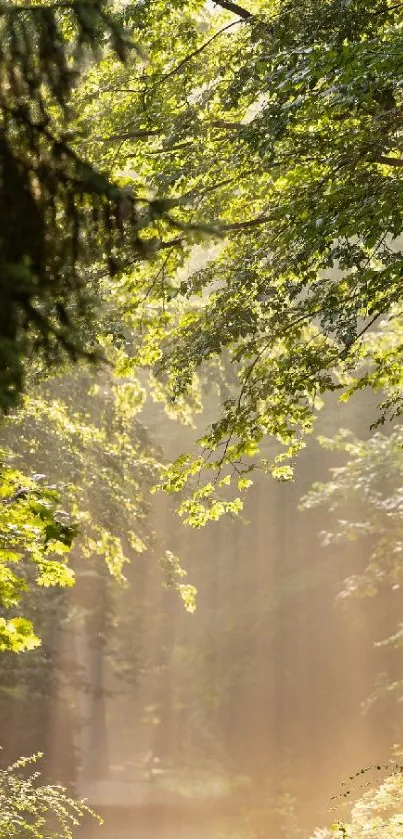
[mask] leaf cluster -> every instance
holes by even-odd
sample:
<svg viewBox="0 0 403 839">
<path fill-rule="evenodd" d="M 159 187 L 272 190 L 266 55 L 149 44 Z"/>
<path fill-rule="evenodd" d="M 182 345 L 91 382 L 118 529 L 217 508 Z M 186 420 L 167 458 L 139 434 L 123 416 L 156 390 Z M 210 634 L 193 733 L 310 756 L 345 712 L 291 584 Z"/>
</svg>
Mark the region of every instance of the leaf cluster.
<svg viewBox="0 0 403 839">
<path fill-rule="evenodd" d="M 6 452 L 1 453 L 0 483 L 0 650 L 23 651 L 36 647 L 40 642 L 34 631 L 32 622 L 18 613 L 25 595 L 30 586 L 49 587 L 70 587 L 74 581 L 74 573 L 68 565 L 68 557 L 77 528 L 70 515 L 59 508 L 60 494 L 55 486 L 48 486 L 42 482 L 43 475 L 27 476 L 14 466 Z M 18 615 L 9 617 L 10 610 Z"/>
</svg>

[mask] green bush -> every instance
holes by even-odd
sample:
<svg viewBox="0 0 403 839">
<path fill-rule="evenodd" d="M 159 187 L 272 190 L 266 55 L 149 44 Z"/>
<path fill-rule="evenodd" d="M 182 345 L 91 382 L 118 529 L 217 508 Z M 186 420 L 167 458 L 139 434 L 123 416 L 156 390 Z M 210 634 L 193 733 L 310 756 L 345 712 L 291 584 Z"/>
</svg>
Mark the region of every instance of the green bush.
<svg viewBox="0 0 403 839">
<path fill-rule="evenodd" d="M 42 755 L 38 754 L 27 758 L 21 758 L 6 768 L 0 770 L 0 839 L 72 839 L 75 830 L 87 815 L 100 820 L 84 800 L 75 800 L 68 795 L 64 787 L 57 785 L 39 785 L 40 772 L 25 771 L 27 767 L 37 762 Z"/>
</svg>

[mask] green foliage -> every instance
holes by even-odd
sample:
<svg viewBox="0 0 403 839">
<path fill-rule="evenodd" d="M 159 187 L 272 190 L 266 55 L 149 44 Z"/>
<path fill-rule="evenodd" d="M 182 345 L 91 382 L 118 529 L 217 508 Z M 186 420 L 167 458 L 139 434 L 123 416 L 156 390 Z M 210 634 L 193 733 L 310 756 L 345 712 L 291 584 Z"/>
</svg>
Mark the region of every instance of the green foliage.
<svg viewBox="0 0 403 839">
<path fill-rule="evenodd" d="M 187 612 L 192 613 L 196 610 L 196 597 L 197 591 L 195 586 L 180 581 L 188 574 L 181 566 L 179 559 L 171 551 L 166 550 L 160 559 L 160 565 L 163 575 L 163 580 L 166 587 L 178 591 Z"/>
<path fill-rule="evenodd" d="M 68 485 L 70 507 L 80 525 L 80 531 L 75 542 L 75 552 L 89 563 L 102 559 L 115 580 L 125 581 L 125 568 L 136 555 L 151 554 L 165 566 L 167 584 L 173 583 L 174 578 L 184 574 L 172 553 L 166 553 L 162 541 L 149 525 L 148 518 L 150 507 L 149 491 L 161 469 L 160 451 L 153 444 L 149 434 L 138 420 L 145 394 L 139 382 L 121 380 L 105 370 L 96 376 L 87 371 L 65 371 L 64 376 L 44 383 L 31 395 L 27 395 L 17 413 L 8 417 L 3 427 L 3 434 L 13 449 L 18 441 L 19 454 L 23 462 L 47 472 L 48 477 L 54 481 L 62 474 Z"/>
<path fill-rule="evenodd" d="M 5 452 L 1 452 L 0 479 L 0 605 L 2 614 L 0 618 L 0 651 L 9 650 L 16 652 L 35 648 L 40 642 L 34 632 L 31 621 L 20 615 L 9 617 L 10 610 L 18 610 L 30 586 L 37 586 L 46 588 L 71 586 L 74 581 L 74 573 L 68 565 L 68 557 L 76 531 L 76 525 L 69 515 L 59 508 L 60 494 L 56 488 L 42 483 L 43 475 L 28 477 L 10 463 L 10 456 Z"/>
<path fill-rule="evenodd" d="M 149 520 L 150 506 L 149 492 L 161 469 L 160 455 L 138 418 L 144 399 L 143 388 L 136 381 L 126 382 L 105 370 L 96 377 L 88 372 L 76 370 L 36 386 L 35 394 L 27 395 L 20 409 L 3 423 L 3 440 L 11 450 L 18 449 L 18 459 L 26 471 L 41 470 L 54 485 L 46 488 L 41 475 L 28 481 L 17 468 L 5 467 L 0 484 L 0 492 L 7 498 L 16 499 L 4 506 L 4 528 L 13 526 L 14 539 L 20 550 L 21 594 L 28 596 L 33 577 L 27 573 L 27 557 L 40 565 L 41 573 L 36 582 L 42 587 L 46 584 L 71 584 L 78 578 L 80 592 L 87 574 L 102 579 L 104 564 L 107 578 L 126 586 L 129 564 L 136 561 L 142 565 L 154 561 L 165 587 L 177 590 L 188 612 L 195 609 L 195 588 L 184 580 L 186 574 L 178 559 L 166 546 L 163 535 L 154 532 Z M 34 600 L 30 605 L 30 616 L 41 615 L 41 605 Z M 17 561 L 7 555 L 4 573 L 10 574 Z M 113 650 L 117 668 L 124 652 L 123 648 Z M 115 634 L 109 632 L 106 616 L 105 632 L 113 647 Z M 64 564 L 71 546 L 73 550 L 71 568 Z M 63 559 L 55 564 L 54 553 L 63 551 Z M 69 511 L 69 515 L 60 509 L 63 504 Z M 60 486 L 60 475 L 64 478 L 64 486 Z"/>
<path fill-rule="evenodd" d="M 39 772 L 26 773 L 26 767 L 35 764 L 40 755 L 27 758 L 21 758 L 5 769 L 0 769 L 0 839 L 62 839 L 72 839 L 76 829 L 87 816 L 96 817 L 85 801 L 77 801 L 70 797 L 64 787 L 52 785 L 39 785 Z"/>
<path fill-rule="evenodd" d="M 88 274 L 96 263 L 104 274 L 112 276 L 118 271 L 118 254 L 124 253 L 134 259 L 144 256 L 147 246 L 141 242 L 140 229 L 165 212 L 164 208 L 150 205 L 147 199 L 111 180 L 108 172 L 89 162 L 84 147 L 82 154 L 74 148 L 79 130 L 68 105 L 84 66 L 97 56 L 101 57 L 109 45 L 123 62 L 133 52 L 139 57 L 139 47 L 104 0 L 71 0 L 71 2 L 37 4 L 3 3 L 0 10 L 0 224 L 1 228 L 0 259 L 1 282 L 0 291 L 0 409 L 6 411 L 15 404 L 24 386 L 27 360 L 34 357 L 54 368 L 66 354 L 74 360 L 83 355 L 93 359 L 100 356 L 93 330 L 93 311 L 97 304 L 97 285 Z"/>
<path fill-rule="evenodd" d="M 306 509 L 321 506 L 329 510 L 335 520 L 335 531 L 321 533 L 323 545 L 345 541 L 364 540 L 369 555 L 365 569 L 345 580 L 342 596 L 373 596 L 383 588 L 398 588 L 402 582 L 401 544 L 401 518 L 402 508 L 401 479 L 403 464 L 403 429 L 397 426 L 388 437 L 378 431 L 366 440 L 359 439 L 346 430 L 340 432 L 334 439 L 320 438 L 322 446 L 336 452 L 342 452 L 347 456 L 344 464 L 331 469 L 331 478 L 328 482 L 315 483 L 302 501 L 302 507 Z"/>
<path fill-rule="evenodd" d="M 127 8 L 126 17 L 144 45 L 149 60 L 136 73 L 130 63 L 122 68 L 109 54 L 76 91 L 75 106 L 79 125 L 93 127 L 86 148 L 128 184 L 149 183 L 160 209 L 159 195 L 170 200 L 163 206 L 176 230 L 174 238 L 158 223 L 147 235 L 155 250 L 151 266 L 136 265 L 119 284 L 114 302 L 132 336 L 126 374 L 140 365 L 158 377 L 170 410 L 195 386 L 198 373 L 205 377 L 221 361 L 231 368 L 231 388 L 215 421 L 211 424 L 189 462 L 177 461 L 163 478 L 164 489 L 179 491 L 196 484 L 196 494 L 183 512 L 189 523 L 197 525 L 220 516 L 228 501 L 241 508 L 240 500 L 224 492 L 204 474 L 205 468 L 242 478 L 256 460 L 282 481 L 292 478 L 294 460 L 312 428 L 321 393 L 334 390 L 347 394 L 366 385 L 376 388 L 393 382 L 401 365 L 401 344 L 397 340 L 392 354 L 384 344 L 395 328 L 396 305 L 401 299 L 402 228 L 400 136 L 402 7 L 391 0 L 345 2 L 341 0 L 261 2 L 243 4 L 218 3 L 210 13 L 202 1 L 177 4 L 160 2 Z M 384 342 L 372 356 L 366 339 L 382 317 Z M 208 237 L 215 247 L 195 259 L 194 242 Z"/>
<path fill-rule="evenodd" d="M 201 0 L 129 4 L 111 16 L 106 5 L 81 2 L 31 7 L 7 5 L 2 8 L 4 89 L 1 95 L 4 229 L 2 268 L 5 315 L 0 327 L 4 382 L 0 390 L 3 409 L 15 402 L 27 371 L 27 354 L 54 366 L 62 354 L 105 354 L 127 380 L 146 369 L 154 400 L 163 401 L 169 413 L 187 419 L 199 406 L 200 379 L 216 378 L 219 367 L 232 371 L 221 410 L 187 460 L 179 459 L 163 475 L 160 484 L 168 492 L 194 491 L 180 507 L 185 521 L 197 527 L 243 508 L 239 490 L 247 489 L 251 467 L 257 464 L 285 482 L 293 477 L 293 463 L 312 429 L 321 394 L 334 389 L 344 398 L 366 386 L 391 389 L 380 417 L 400 412 L 401 326 L 399 317 L 402 222 L 399 199 L 402 165 L 399 155 L 401 79 L 400 63 L 402 8 L 390 0 L 295 2 L 216 3 L 211 11 Z M 210 251 L 194 246 L 209 241 Z"/>
</svg>

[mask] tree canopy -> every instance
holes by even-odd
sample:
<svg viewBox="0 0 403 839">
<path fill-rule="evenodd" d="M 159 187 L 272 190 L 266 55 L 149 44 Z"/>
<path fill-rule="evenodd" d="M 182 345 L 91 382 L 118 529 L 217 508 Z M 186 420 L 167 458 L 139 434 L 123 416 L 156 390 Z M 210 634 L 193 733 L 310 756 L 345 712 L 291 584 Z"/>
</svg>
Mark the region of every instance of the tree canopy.
<svg viewBox="0 0 403 839">
<path fill-rule="evenodd" d="M 251 461 L 266 438 L 277 441 L 260 463 L 284 480 L 292 476 L 292 461 L 312 427 L 321 394 L 338 389 L 343 397 L 362 386 L 393 387 L 384 411 L 399 411 L 400 363 L 399 311 L 402 252 L 400 125 L 402 7 L 396 3 L 341 0 L 306 2 L 215 3 L 210 7 L 194 2 L 179 4 L 148 3 L 128 8 L 125 15 L 140 38 L 148 58 L 140 70 L 118 65 L 109 55 L 78 89 L 75 104 L 81 131 L 92 127 L 86 149 L 131 184 L 145 184 L 165 200 L 171 221 L 187 230 L 172 237 L 160 223 L 146 234 L 159 247 L 151 264 L 136 264 L 117 284 L 113 307 L 120 305 L 129 339 L 121 341 L 127 353 L 126 375 L 142 366 L 152 370 L 172 404 L 192 388 L 198 372 L 211 377 L 212 365 L 226 364 L 231 371 L 231 387 L 217 417 L 201 441 L 201 453 L 178 462 L 162 482 L 165 489 L 176 490 L 207 465 L 226 475 L 226 467 L 245 485 Z M 196 524 L 229 509 L 207 480 L 183 512 Z M 216 244 L 196 261 L 192 243 L 203 234 Z M 374 351 L 372 336 L 381 322 L 382 338 Z"/>
<path fill-rule="evenodd" d="M 399 651 L 402 645 L 403 625 L 394 621 L 393 616 L 399 613 L 400 591 L 402 582 L 401 541 L 402 488 L 401 484 L 403 443 L 401 426 L 397 426 L 387 435 L 377 431 L 368 439 L 360 439 L 346 429 L 341 430 L 333 439 L 319 437 L 321 445 L 331 451 L 345 454 L 344 464 L 331 468 L 328 482 L 315 482 L 302 501 L 302 507 L 308 509 L 320 507 L 331 513 L 331 530 L 326 529 L 320 534 L 323 547 L 351 542 L 363 546 L 365 562 L 344 580 L 338 597 L 345 602 L 352 598 L 371 598 L 385 594 L 390 622 L 386 637 L 378 637 L 375 641 L 376 648 Z M 389 672 L 379 672 L 373 691 L 364 704 L 367 709 L 376 701 L 392 697 L 401 702 L 402 679 L 398 652 L 392 670 L 388 662 Z"/>
<path fill-rule="evenodd" d="M 240 506 L 224 494 L 234 474 L 243 490 L 249 482 L 250 461 L 267 438 L 277 442 L 259 462 L 283 480 L 292 476 L 292 462 L 312 427 L 321 394 L 338 389 L 344 396 L 364 386 L 393 388 L 383 411 L 400 411 L 400 338 L 395 339 L 400 297 L 401 246 L 400 69 L 402 8 L 391 0 L 323 0 L 315 2 L 190 2 L 146 3 L 128 5 L 113 18 L 103 5 L 78 3 L 41 7 L 6 6 L 2 14 L 8 72 L 2 106 L 4 158 L 3 188 L 14 196 L 5 221 L 20 231 L 17 244 L 10 230 L 4 237 L 9 295 L 14 313 L 4 324 L 4 408 L 21 389 L 25 355 L 43 351 L 48 362 L 54 363 L 61 345 L 75 357 L 82 348 L 95 355 L 105 344 L 87 322 L 98 296 L 97 314 L 111 346 L 122 351 L 118 371 L 128 377 L 146 367 L 160 396 L 171 408 L 193 390 L 199 372 L 210 378 L 221 364 L 231 371 L 230 386 L 217 417 L 202 439 L 200 454 L 185 456 L 162 479 L 163 488 L 176 491 L 208 465 L 226 482 L 220 496 L 216 482 L 203 482 L 182 512 L 197 525 Z M 385 339 L 375 351 L 369 339 L 381 320 Z M 207 241 L 211 246 L 195 259 L 194 243 Z M 99 48 L 95 65 L 84 61 L 96 44 Z M 70 129 L 66 134 L 67 104 Z"/>
</svg>

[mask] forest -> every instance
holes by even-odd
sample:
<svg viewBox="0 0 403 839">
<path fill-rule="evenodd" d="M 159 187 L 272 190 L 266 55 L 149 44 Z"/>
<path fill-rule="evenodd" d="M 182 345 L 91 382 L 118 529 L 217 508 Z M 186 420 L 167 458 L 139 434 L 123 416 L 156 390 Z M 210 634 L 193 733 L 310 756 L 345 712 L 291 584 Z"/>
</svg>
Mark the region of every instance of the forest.
<svg viewBox="0 0 403 839">
<path fill-rule="evenodd" d="M 3 0 L 0 14 L 0 839 L 371 839 L 403 839 L 403 425 L 403 3 L 392 0 L 27 0 Z"/>
</svg>

